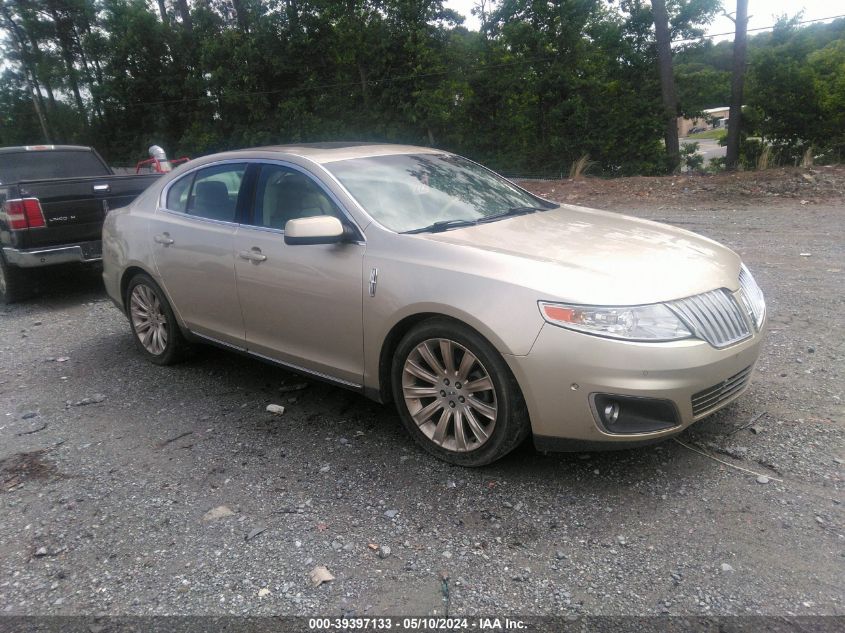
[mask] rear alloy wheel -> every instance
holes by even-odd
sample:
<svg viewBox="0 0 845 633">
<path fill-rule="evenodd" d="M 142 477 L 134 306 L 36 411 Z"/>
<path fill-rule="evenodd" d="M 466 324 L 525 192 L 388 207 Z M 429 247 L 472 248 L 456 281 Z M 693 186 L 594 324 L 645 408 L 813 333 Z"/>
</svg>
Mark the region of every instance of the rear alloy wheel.
<svg viewBox="0 0 845 633">
<path fill-rule="evenodd" d="M 165 365 L 180 361 L 185 350 L 185 343 L 173 312 L 162 291 L 148 275 L 140 274 L 131 280 L 127 290 L 126 302 L 129 319 L 137 346 L 152 363 Z"/>
<path fill-rule="evenodd" d="M 528 418 L 519 388 L 500 355 L 480 336 L 468 328 L 447 320 L 433 319 L 415 328 L 400 342 L 394 361 L 393 381 L 394 397 L 404 424 L 415 439 L 425 449 L 448 462 L 466 466 L 480 466 L 495 461 L 515 448 L 527 435 L 529 427 Z"/>
</svg>

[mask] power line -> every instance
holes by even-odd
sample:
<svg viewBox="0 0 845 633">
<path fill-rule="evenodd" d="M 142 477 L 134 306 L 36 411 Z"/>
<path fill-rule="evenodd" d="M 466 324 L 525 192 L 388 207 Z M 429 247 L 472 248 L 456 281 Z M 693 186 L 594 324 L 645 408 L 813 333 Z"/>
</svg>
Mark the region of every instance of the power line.
<svg viewBox="0 0 845 633">
<path fill-rule="evenodd" d="M 679 43 L 725 36 L 734 35 L 734 31 L 716 34 L 709 34 L 696 37 L 672 40 L 672 43 Z M 845 14 L 839 15 L 800 21 L 793 24 L 801 25 L 841 18 L 845 18 Z M 767 30 L 775 28 L 778 25 L 771 25 L 764 27 L 758 27 L 750 29 L 746 29 L 746 32 L 755 32 Z"/>
</svg>

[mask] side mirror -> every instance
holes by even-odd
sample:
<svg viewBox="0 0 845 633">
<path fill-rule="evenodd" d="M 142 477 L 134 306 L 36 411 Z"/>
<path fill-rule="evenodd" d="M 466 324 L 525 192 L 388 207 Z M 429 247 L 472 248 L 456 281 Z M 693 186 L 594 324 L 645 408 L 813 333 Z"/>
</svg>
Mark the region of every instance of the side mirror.
<svg viewBox="0 0 845 633">
<path fill-rule="evenodd" d="M 291 245 L 331 244 L 341 242 L 345 236 L 344 226 L 339 219 L 333 216 L 322 215 L 289 220 L 285 225 L 284 239 L 286 244 Z"/>
</svg>

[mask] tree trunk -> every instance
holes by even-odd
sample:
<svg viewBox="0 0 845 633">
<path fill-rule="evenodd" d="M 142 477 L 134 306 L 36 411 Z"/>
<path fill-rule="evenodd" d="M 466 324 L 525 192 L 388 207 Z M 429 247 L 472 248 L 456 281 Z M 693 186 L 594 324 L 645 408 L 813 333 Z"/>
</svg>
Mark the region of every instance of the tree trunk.
<svg viewBox="0 0 845 633">
<path fill-rule="evenodd" d="M 666 149 L 668 168 L 673 172 L 678 169 L 680 162 L 679 138 L 677 125 L 678 107 L 673 70 L 669 23 L 665 0 L 652 0 L 652 4 L 657 50 L 665 126 L 664 136 Z"/>
<path fill-rule="evenodd" d="M 192 20 L 190 15 L 190 11 L 188 5 L 187 0 L 175 0 L 177 8 L 179 13 L 185 29 L 188 33 L 192 33 Z"/>
<path fill-rule="evenodd" d="M 365 111 L 369 112 L 370 106 L 370 98 L 368 84 L 368 76 L 365 68 L 361 61 L 357 62 L 362 93 L 363 102 Z"/>
<path fill-rule="evenodd" d="M 735 38 L 734 43 L 730 106 L 729 110 L 726 161 L 726 168 L 732 170 L 737 168 L 739 161 L 739 150 L 744 82 L 746 66 L 748 8 L 748 0 L 737 0 L 737 9 L 735 23 Z"/>
<path fill-rule="evenodd" d="M 157 0 L 157 2 L 162 22 L 165 24 L 168 24 L 168 19 L 166 7 L 165 0 Z"/>
<path fill-rule="evenodd" d="M 9 10 L 4 4 L 0 2 L 0 13 L 12 35 L 20 57 L 23 73 L 33 105 L 45 142 L 50 144 L 51 136 L 44 110 L 43 99 L 37 82 L 37 78 L 31 62 L 31 57 L 26 45 L 25 35 L 20 27 L 14 20 Z"/>
<path fill-rule="evenodd" d="M 71 89 L 83 124 L 83 128 L 87 128 L 88 124 L 87 114 L 81 94 L 77 70 L 75 66 L 75 61 L 73 47 L 73 35 L 71 31 L 73 25 L 69 18 L 60 13 L 56 1 L 48 2 L 48 9 L 54 24 L 61 54 L 65 64 Z"/>
<path fill-rule="evenodd" d="M 240 30 L 245 34 L 249 33 L 247 12 L 243 4 L 242 0 L 232 0 L 232 5 L 234 9 L 237 23 Z"/>
</svg>

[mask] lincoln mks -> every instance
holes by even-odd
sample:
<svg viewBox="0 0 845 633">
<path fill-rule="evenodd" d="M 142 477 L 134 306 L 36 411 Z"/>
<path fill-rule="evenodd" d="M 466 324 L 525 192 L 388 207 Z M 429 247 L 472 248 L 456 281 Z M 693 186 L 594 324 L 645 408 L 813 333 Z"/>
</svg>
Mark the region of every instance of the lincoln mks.
<svg viewBox="0 0 845 633">
<path fill-rule="evenodd" d="M 732 402 L 747 388 L 762 342 L 767 314 L 763 294 L 735 252 L 703 236 L 655 222 L 544 200 L 472 161 L 440 150 L 410 146 L 335 143 L 257 148 L 217 154 L 192 161 L 156 182 L 129 206 L 109 213 L 103 231 L 104 278 L 108 294 L 127 316 L 140 354 L 161 366 L 179 361 L 190 344 L 211 343 L 355 390 L 378 401 L 395 403 L 402 423 L 421 446 L 443 460 L 466 466 L 486 465 L 508 453 L 530 435 L 541 451 L 629 446 L 667 438 Z"/>
</svg>

